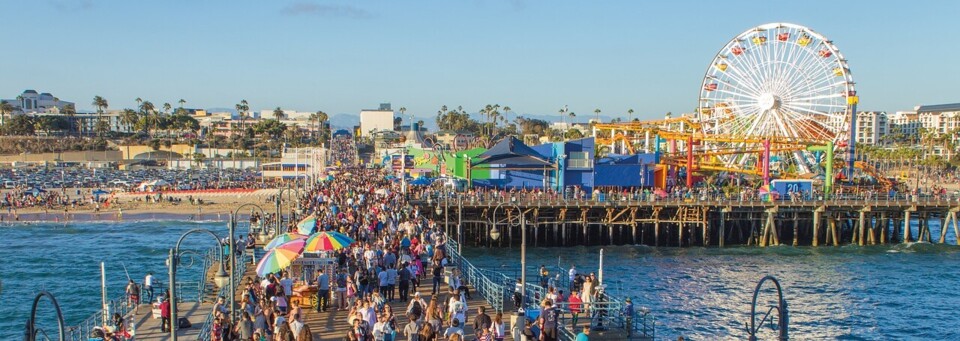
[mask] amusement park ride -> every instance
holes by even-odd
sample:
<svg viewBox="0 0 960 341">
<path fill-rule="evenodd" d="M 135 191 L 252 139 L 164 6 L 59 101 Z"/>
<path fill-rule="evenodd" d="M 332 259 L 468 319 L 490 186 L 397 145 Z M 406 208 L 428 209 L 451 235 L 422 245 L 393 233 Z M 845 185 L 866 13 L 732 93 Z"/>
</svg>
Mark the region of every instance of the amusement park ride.
<svg viewBox="0 0 960 341">
<path fill-rule="evenodd" d="M 831 193 L 835 170 L 841 170 L 846 179 L 853 179 L 853 169 L 858 168 L 878 179 L 878 184 L 888 189 L 892 184 L 863 162 L 855 162 L 855 119 L 858 97 L 847 61 L 830 39 L 806 27 L 785 23 L 771 23 L 752 28 L 736 36 L 720 49 L 709 64 L 701 85 L 698 108 L 693 115 L 649 121 L 595 124 L 592 131 L 598 146 L 610 153 L 655 152 L 658 162 L 669 171 L 660 173 L 675 178 L 679 169 L 685 170 L 687 187 L 693 186 L 695 173 L 722 172 L 760 176 L 767 185 L 772 178 L 824 178 L 824 193 Z M 846 162 L 834 164 L 834 152 L 846 153 Z"/>
</svg>

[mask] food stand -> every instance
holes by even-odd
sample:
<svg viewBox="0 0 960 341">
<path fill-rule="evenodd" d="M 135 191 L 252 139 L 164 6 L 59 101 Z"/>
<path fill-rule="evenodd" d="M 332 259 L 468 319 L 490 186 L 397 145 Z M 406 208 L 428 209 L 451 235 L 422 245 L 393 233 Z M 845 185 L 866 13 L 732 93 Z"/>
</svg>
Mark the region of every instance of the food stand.
<svg viewBox="0 0 960 341">
<path fill-rule="evenodd" d="M 291 276 L 296 280 L 293 290 L 293 294 L 290 303 L 304 308 L 315 307 L 318 288 L 315 282 L 317 270 L 322 269 L 330 278 L 332 288 L 336 266 L 336 258 L 326 257 L 325 253 L 311 253 L 305 252 L 301 257 L 297 259 L 291 264 L 290 271 Z"/>
</svg>

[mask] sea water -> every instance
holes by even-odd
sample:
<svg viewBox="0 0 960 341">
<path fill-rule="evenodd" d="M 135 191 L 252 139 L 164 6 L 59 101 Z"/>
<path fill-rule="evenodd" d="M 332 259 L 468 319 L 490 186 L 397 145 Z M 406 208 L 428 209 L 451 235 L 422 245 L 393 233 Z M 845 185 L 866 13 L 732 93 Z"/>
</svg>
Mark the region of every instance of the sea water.
<svg viewBox="0 0 960 341">
<path fill-rule="evenodd" d="M 0 280 L 3 284 L 0 298 L 0 340 L 22 339 L 25 323 L 29 317 L 34 297 L 41 290 L 46 290 L 56 297 L 68 326 L 76 325 L 98 311 L 101 305 L 100 262 L 105 263 L 108 300 L 124 295 L 128 275 L 139 284 L 149 271 L 166 286 L 168 277 L 165 262 L 180 235 L 193 228 L 206 228 L 225 238 L 227 227 L 225 222 L 152 221 L 4 224 L 0 226 L 0 239 L 4 244 L 0 249 Z M 38 323 L 51 337 L 56 338 L 56 316 L 54 307 L 44 298 L 37 308 Z M 208 234 L 192 234 L 184 240 L 181 249 L 204 252 L 217 244 Z M 192 266 L 178 269 L 178 281 L 196 281 L 201 275 L 201 261 Z M 165 288 L 154 287 L 155 296 L 161 294 Z"/>
<path fill-rule="evenodd" d="M 780 279 L 790 312 L 790 338 L 797 340 L 824 339 L 869 340 L 892 339 L 960 339 L 956 309 L 960 304 L 960 298 L 953 293 L 960 287 L 960 248 L 949 245 L 915 243 L 883 246 L 799 247 L 656 248 L 641 246 L 604 247 L 604 281 L 614 294 L 631 296 L 638 307 L 647 307 L 657 319 L 657 339 L 675 339 L 681 335 L 693 340 L 746 339 L 744 323 L 749 322 L 750 304 L 756 283 L 767 274 Z M 138 221 L 134 222 L 12 224 L 0 225 L 0 279 L 4 285 L 0 297 L 0 340 L 20 339 L 35 295 L 40 289 L 52 292 L 61 304 L 67 325 L 75 325 L 97 311 L 100 305 L 100 261 L 106 264 L 108 298 L 123 295 L 128 273 L 138 284 L 149 270 L 161 281 L 167 283 L 165 259 L 179 236 L 191 228 L 207 228 L 222 236 L 227 235 L 225 222 Z M 562 248 L 528 248 L 528 272 L 533 280 L 536 268 L 544 264 L 554 275 L 559 268 L 575 264 L 581 273 L 597 272 L 600 247 L 570 247 Z M 499 270 L 516 277 L 519 247 L 494 253 L 482 248 L 465 249 L 465 255 L 477 266 Z M 53 308 L 45 299 L 38 307 L 38 321 L 52 336 L 56 331 Z M 183 249 L 203 250 L 216 245 L 207 234 L 193 234 L 185 240 Z M 200 276 L 199 267 L 178 270 L 178 279 L 194 280 Z M 765 312 L 775 295 L 768 289 L 761 292 L 759 312 Z M 765 327 L 761 338 L 772 339 L 774 333 Z"/>
<path fill-rule="evenodd" d="M 763 276 L 771 275 L 779 280 L 788 305 L 790 338 L 796 340 L 894 340 L 917 339 L 960 340 L 960 316 L 956 312 L 960 299 L 954 292 L 960 285 L 960 247 L 937 244 L 914 243 L 885 246 L 797 247 L 660 248 L 641 246 L 528 248 L 528 281 L 535 281 L 539 267 L 544 264 L 552 275 L 575 264 L 580 273 L 598 272 L 600 250 L 604 249 L 604 283 L 614 295 L 631 297 L 636 306 L 649 308 L 656 319 L 657 340 L 675 340 L 682 335 L 688 340 L 748 339 L 745 323 L 749 323 L 751 302 L 755 287 Z M 491 251 L 467 248 L 465 255 L 475 266 L 500 269 L 505 275 L 518 277 L 519 249 Z M 776 300 L 776 293 L 771 282 L 766 282 L 758 300 L 757 323 Z M 776 339 L 776 333 L 766 325 L 758 335 L 763 339 Z"/>
</svg>

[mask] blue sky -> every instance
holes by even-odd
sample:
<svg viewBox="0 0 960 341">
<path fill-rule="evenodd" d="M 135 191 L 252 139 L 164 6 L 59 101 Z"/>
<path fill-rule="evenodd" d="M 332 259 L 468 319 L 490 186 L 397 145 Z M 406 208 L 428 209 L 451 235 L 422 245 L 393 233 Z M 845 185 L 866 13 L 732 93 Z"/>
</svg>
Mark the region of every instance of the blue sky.
<svg viewBox="0 0 960 341">
<path fill-rule="evenodd" d="M 634 108 L 638 117 L 653 118 L 668 112 L 689 112 L 696 106 L 702 75 L 718 49 L 737 34 L 765 22 L 790 22 L 808 26 L 831 38 L 848 59 L 861 97 L 860 110 L 905 110 L 919 104 L 960 102 L 955 84 L 960 74 L 960 26 L 955 23 L 960 1 L 546 1 L 524 0 L 407 1 L 392 0 L 192 1 L 0 0 L 0 36 L 6 44 L 1 56 L 0 98 L 12 98 L 27 88 L 50 92 L 87 110 L 94 94 L 106 97 L 113 108 L 134 107 L 137 96 L 160 104 L 186 98 L 189 107 L 230 107 L 246 98 L 254 109 L 282 108 L 352 114 L 386 101 L 417 116 L 432 118 L 442 104 L 474 111 L 488 102 L 511 106 L 517 114 L 554 114 L 565 104 L 583 117 L 599 107 L 607 117 Z"/>
</svg>

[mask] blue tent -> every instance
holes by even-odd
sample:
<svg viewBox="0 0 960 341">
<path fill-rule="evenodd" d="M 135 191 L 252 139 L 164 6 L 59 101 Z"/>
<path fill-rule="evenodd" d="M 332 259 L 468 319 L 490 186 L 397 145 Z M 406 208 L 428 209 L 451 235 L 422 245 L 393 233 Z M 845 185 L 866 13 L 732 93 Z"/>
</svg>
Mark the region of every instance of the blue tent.
<svg viewBox="0 0 960 341">
<path fill-rule="evenodd" d="M 420 177 L 410 182 L 411 185 L 422 186 L 429 186 L 433 181 L 432 179 L 425 177 Z"/>
</svg>

